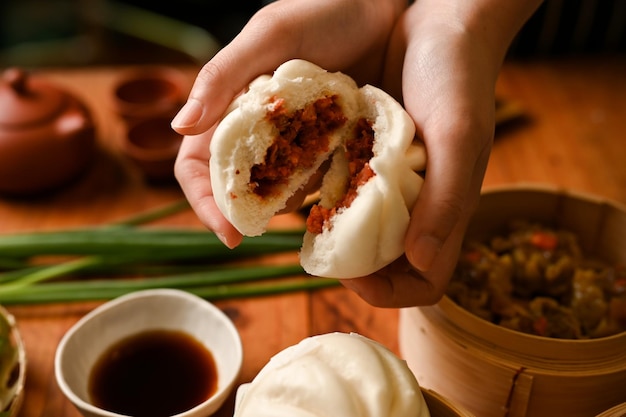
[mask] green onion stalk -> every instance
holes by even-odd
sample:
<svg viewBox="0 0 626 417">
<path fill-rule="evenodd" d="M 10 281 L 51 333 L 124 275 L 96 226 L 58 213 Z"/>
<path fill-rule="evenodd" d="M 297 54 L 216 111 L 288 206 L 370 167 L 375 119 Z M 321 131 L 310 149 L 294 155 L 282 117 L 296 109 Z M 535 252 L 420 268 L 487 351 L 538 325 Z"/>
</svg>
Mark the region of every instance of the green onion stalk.
<svg viewBox="0 0 626 417">
<path fill-rule="evenodd" d="M 155 288 L 174 288 L 183 289 L 210 300 L 259 296 L 320 289 L 339 285 L 337 280 L 309 277 L 297 263 L 270 265 L 259 261 L 266 256 L 297 251 L 301 246 L 303 230 L 297 229 L 270 231 L 259 237 L 246 237 L 236 249 L 229 249 L 212 233 L 205 230 L 159 227 L 140 227 L 145 224 L 171 215 L 189 207 L 186 202 L 176 202 L 171 205 L 141 214 L 114 224 L 65 230 L 0 235 L 0 286 L 0 304 L 32 304 L 111 299 L 136 290 Z"/>
</svg>

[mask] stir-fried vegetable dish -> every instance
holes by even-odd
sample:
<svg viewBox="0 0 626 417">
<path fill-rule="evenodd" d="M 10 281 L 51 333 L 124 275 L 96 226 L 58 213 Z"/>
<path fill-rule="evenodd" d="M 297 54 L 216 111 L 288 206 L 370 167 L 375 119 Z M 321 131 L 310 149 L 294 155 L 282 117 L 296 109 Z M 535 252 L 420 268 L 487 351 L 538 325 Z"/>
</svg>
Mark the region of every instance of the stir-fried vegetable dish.
<svg viewBox="0 0 626 417">
<path fill-rule="evenodd" d="M 577 236 L 570 231 L 553 229 L 542 225 L 521 221 L 512 222 L 507 233 L 494 237 L 488 242 L 467 241 L 446 294 L 456 303 L 479 317 L 508 328 L 531 334 L 548 337 L 568 339 L 585 339 L 603 337 L 626 331 L 626 265 L 614 265 L 583 253 Z"/>
</svg>

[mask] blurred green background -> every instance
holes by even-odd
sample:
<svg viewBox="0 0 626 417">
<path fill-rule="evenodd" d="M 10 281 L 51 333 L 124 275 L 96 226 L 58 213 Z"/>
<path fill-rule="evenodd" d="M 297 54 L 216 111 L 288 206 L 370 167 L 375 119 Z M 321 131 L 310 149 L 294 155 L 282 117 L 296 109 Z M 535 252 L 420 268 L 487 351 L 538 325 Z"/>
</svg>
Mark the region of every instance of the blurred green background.
<svg viewBox="0 0 626 417">
<path fill-rule="evenodd" d="M 210 58 L 217 48 L 231 40 L 255 11 L 265 4 L 260 0 L 179 0 L 160 2 L 140 0 L 0 0 L 0 66 L 16 65 L 29 67 L 50 66 L 74 66 L 149 63 L 172 63 L 203 62 Z"/>
<path fill-rule="evenodd" d="M 145 63 L 204 63 L 222 46 L 229 42 L 256 11 L 270 0 L 178 0 L 159 2 L 144 0 L 0 0 L 0 66 L 17 66 L 31 67 L 105 65 Z M 626 0 L 546 0 L 522 30 L 510 50 L 511 56 L 550 55 L 597 52 L 624 52 L 626 48 Z"/>
</svg>

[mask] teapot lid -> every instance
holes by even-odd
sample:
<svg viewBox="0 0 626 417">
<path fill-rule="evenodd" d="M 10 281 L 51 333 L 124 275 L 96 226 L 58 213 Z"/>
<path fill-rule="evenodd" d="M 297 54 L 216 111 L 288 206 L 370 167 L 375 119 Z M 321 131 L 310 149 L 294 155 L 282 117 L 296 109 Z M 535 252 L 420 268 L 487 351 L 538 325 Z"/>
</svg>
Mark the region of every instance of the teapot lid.
<svg viewBox="0 0 626 417">
<path fill-rule="evenodd" d="M 9 68 L 4 71 L 0 80 L 0 126 L 17 127 L 23 127 L 30 124 L 43 122 L 55 116 L 64 107 L 65 94 L 53 86 L 30 77 L 24 70 L 17 68 Z"/>
</svg>

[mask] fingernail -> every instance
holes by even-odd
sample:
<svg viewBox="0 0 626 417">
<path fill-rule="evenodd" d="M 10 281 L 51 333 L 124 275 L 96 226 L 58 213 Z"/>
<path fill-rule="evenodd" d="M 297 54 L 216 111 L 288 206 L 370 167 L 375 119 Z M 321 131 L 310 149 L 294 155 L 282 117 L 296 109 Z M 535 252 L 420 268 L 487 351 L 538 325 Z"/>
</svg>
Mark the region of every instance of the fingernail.
<svg viewBox="0 0 626 417">
<path fill-rule="evenodd" d="M 171 122 L 171 126 L 176 129 L 177 128 L 186 128 L 193 127 L 197 124 L 201 117 L 203 113 L 203 104 L 198 100 L 192 98 L 188 100 Z"/>
<path fill-rule="evenodd" d="M 422 235 L 415 240 L 410 254 L 409 260 L 413 266 L 422 272 L 428 271 L 431 267 L 435 259 L 441 248 L 441 241 L 429 235 Z"/>
<path fill-rule="evenodd" d="M 225 235 L 221 233 L 215 232 L 216 237 L 225 245 L 228 247 L 230 247 L 227 242 L 226 236 Z"/>
</svg>

